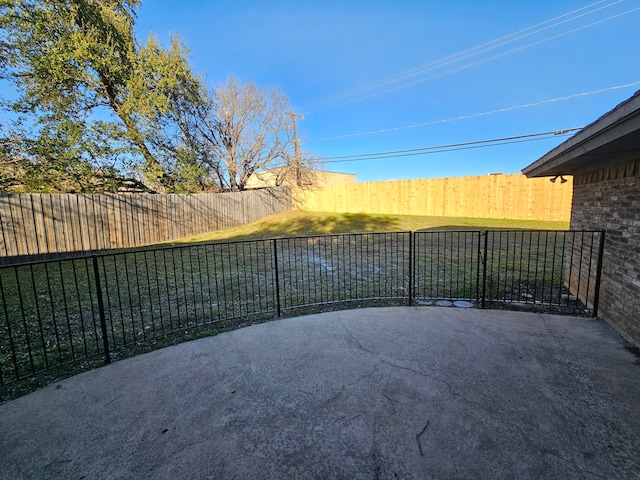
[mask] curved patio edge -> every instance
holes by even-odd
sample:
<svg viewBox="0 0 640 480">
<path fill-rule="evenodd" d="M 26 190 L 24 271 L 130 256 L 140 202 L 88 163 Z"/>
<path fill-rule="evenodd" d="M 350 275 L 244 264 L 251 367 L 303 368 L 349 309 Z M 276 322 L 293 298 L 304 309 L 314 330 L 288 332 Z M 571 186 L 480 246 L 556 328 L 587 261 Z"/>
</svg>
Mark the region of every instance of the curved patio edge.
<svg viewBox="0 0 640 480">
<path fill-rule="evenodd" d="M 153 351 L 72 377 L 0 406 L 0 478 L 161 478 L 355 478 L 633 478 L 640 470 L 640 404 L 640 380 L 637 357 L 625 349 L 623 339 L 600 320 L 521 312 L 469 309 L 409 307 L 384 307 L 333 312 L 272 321 Z"/>
</svg>

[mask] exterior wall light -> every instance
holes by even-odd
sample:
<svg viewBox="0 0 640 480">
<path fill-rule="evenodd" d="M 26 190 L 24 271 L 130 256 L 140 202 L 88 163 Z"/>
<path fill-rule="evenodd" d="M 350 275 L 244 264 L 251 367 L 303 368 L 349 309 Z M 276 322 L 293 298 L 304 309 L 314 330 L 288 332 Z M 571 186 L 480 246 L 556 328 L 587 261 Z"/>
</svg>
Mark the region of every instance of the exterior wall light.
<svg viewBox="0 0 640 480">
<path fill-rule="evenodd" d="M 560 183 L 566 183 L 567 181 L 567 179 L 563 178 L 565 177 L 561 175 L 557 175 L 549 180 L 553 183 L 555 183 L 559 176 L 560 180 Z"/>
</svg>

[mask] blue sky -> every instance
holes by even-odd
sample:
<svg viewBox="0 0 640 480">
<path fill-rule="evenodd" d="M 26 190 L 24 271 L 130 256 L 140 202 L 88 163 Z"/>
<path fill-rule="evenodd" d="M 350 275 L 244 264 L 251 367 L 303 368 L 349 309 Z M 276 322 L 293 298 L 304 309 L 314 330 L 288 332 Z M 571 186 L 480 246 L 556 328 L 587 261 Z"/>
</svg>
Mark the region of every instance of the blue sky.
<svg viewBox="0 0 640 480">
<path fill-rule="evenodd" d="M 298 123 L 308 151 L 326 157 L 418 148 L 585 126 L 639 89 L 639 85 L 504 112 L 412 128 L 397 128 L 514 107 L 640 82 L 640 62 L 636 62 L 640 35 L 640 1 L 517 1 L 464 1 L 444 2 L 422 1 L 221 1 L 211 2 L 143 2 L 138 19 L 138 33 L 143 37 L 152 31 L 166 41 L 170 32 L 179 33 L 191 50 L 195 69 L 206 74 L 209 84 L 218 84 L 231 74 L 262 86 L 280 86 L 296 110 L 306 117 Z M 436 154 L 339 163 L 327 162 L 325 168 L 357 174 L 358 181 L 488 174 L 492 172 L 516 173 L 563 140 L 562 136 L 546 140 Z M 348 92 L 429 64 L 419 74 L 375 88 L 364 88 L 360 94 L 344 96 Z M 500 38 L 504 40 L 468 52 L 463 59 L 451 56 Z M 350 135 L 388 129 L 398 130 L 365 135 Z M 446 58 L 443 66 L 431 64 Z"/>
<path fill-rule="evenodd" d="M 439 123 L 434 122 L 499 110 L 640 82 L 640 64 L 637 60 L 640 43 L 640 0 L 470 1 L 439 2 L 424 0 L 229 0 L 176 2 L 145 0 L 138 14 L 136 32 L 142 40 L 152 31 L 167 45 L 170 33 L 178 33 L 191 50 L 193 69 L 205 75 L 209 85 L 221 84 L 229 74 L 264 87 L 279 86 L 289 98 L 295 110 L 306 117 L 297 124 L 306 149 L 321 158 L 420 148 L 585 126 L 639 89 L 640 84 L 514 110 Z M 427 155 L 324 164 L 326 169 L 357 174 L 358 181 L 475 175 L 493 172 L 516 173 L 565 139 L 557 136 L 545 140 Z M 381 130 L 392 131 L 363 135 L 356 134 Z M 370 84 L 384 80 L 382 87 Z M 413 69 L 414 76 L 402 76 Z M 403 127 L 431 123 L 415 128 Z"/>
</svg>

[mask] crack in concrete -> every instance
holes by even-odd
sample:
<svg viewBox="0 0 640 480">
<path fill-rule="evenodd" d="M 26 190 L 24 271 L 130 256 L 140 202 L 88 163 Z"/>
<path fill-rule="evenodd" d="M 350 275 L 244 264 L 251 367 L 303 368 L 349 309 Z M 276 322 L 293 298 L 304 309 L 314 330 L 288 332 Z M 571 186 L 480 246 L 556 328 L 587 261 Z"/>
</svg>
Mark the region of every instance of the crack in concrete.
<svg viewBox="0 0 640 480">
<path fill-rule="evenodd" d="M 460 398 L 476 408 L 483 408 L 480 404 L 474 402 L 463 395 L 455 391 L 454 387 L 447 381 L 436 375 L 417 370 L 413 368 L 391 362 L 383 358 L 378 353 L 364 347 L 360 341 L 356 338 L 351 331 L 345 324 L 341 317 L 337 315 L 343 327 L 353 341 L 358 347 L 360 349 L 376 357 L 381 363 L 375 366 L 374 369 L 382 363 L 391 367 L 411 372 L 422 377 L 437 381 L 446 386 L 451 396 Z M 362 377 L 357 380 L 360 380 L 366 377 Z"/>
<path fill-rule="evenodd" d="M 343 428 L 346 424 L 360 417 L 362 417 L 362 414 L 359 414 L 348 418 L 341 423 L 338 428 L 339 430 Z M 333 425 L 346 417 L 346 415 L 338 419 L 332 423 Z"/>
<path fill-rule="evenodd" d="M 392 414 L 394 415 L 397 413 L 395 405 L 396 402 L 394 400 L 390 398 L 388 394 L 383 392 L 383 396 L 390 402 L 392 409 Z"/>
<path fill-rule="evenodd" d="M 456 332 L 471 335 L 476 335 L 474 334 L 476 333 L 463 330 L 453 328 L 455 329 L 452 329 Z"/>
<path fill-rule="evenodd" d="M 451 389 L 451 392 L 450 392 L 453 397 L 459 398 L 466 402 L 467 403 L 479 409 L 484 409 L 483 405 L 480 404 L 471 400 L 465 396 Z"/>
<path fill-rule="evenodd" d="M 60 458 L 64 455 L 62 454 L 47 464 L 43 466 L 43 469 L 47 469 L 55 464 L 60 464 L 69 463 L 73 461 L 72 459 L 62 459 Z"/>
<path fill-rule="evenodd" d="M 118 395 L 111 400 L 107 403 L 105 404 L 103 408 L 105 408 L 109 406 L 115 402 L 119 399 L 124 396 L 124 393 Z"/>
<path fill-rule="evenodd" d="M 397 368 L 412 371 L 412 372 L 424 377 L 431 378 L 430 376 L 414 369 L 400 365 L 394 364 L 383 358 L 376 352 L 366 348 L 358 341 L 348 327 L 345 325 L 343 320 L 339 317 L 341 323 L 343 327 L 353 341 L 358 347 L 360 349 L 376 357 L 381 363 Z"/>
<path fill-rule="evenodd" d="M 416 435 L 416 439 L 419 449 L 420 455 L 424 457 L 424 454 L 420 440 L 420 437 L 424 434 L 428 427 L 430 423 L 430 418 L 426 423 L 422 430 Z"/>
<path fill-rule="evenodd" d="M 364 348 L 362 345 L 355 337 L 348 327 L 347 327 L 342 319 L 342 318 L 338 313 L 338 318 L 345 331 L 346 331 L 355 344 L 361 349 L 377 357 L 376 353 Z"/>
<path fill-rule="evenodd" d="M 448 384 L 437 376 L 428 374 L 417 370 L 413 368 L 402 365 L 399 365 L 383 359 L 380 360 L 385 364 L 398 369 L 409 371 L 423 377 L 437 380 L 443 383 Z"/>
<path fill-rule="evenodd" d="M 332 425 L 334 425 L 338 422 L 346 418 L 347 416 L 348 415 L 343 415 L 332 422 Z"/>
<path fill-rule="evenodd" d="M 324 401 L 323 404 L 325 406 L 330 403 L 334 401 L 340 397 L 341 396 L 342 396 L 346 388 L 346 385 L 343 385 L 338 393 Z"/>
<path fill-rule="evenodd" d="M 375 374 L 378 367 L 383 364 L 382 360 L 381 362 L 374 365 L 370 372 L 360 376 L 351 382 L 340 387 L 340 391 L 322 402 L 322 405 L 325 406 L 330 403 L 336 400 L 344 394 L 346 389 L 358 383 L 364 379 L 369 378 Z"/>
<path fill-rule="evenodd" d="M 210 441 L 210 439 L 205 439 L 201 440 L 195 441 L 184 445 L 180 448 L 172 453 L 172 455 L 176 455 L 182 452 L 188 448 L 190 447 Z"/>
</svg>

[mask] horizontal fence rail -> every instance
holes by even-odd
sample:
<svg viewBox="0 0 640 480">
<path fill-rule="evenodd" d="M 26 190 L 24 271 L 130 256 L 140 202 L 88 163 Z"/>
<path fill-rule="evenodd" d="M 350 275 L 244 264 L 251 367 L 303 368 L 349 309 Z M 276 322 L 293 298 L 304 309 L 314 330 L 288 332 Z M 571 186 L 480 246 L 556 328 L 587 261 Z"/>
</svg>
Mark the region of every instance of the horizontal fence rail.
<svg viewBox="0 0 640 480">
<path fill-rule="evenodd" d="M 328 235 L 170 247 L 105 254 L 0 267 L 0 386 L 56 368 L 99 360 L 109 362 L 122 348 L 153 344 L 156 340 L 200 329 L 232 328 L 277 317 L 343 308 L 378 305 L 432 304 L 442 300 L 464 300 L 477 306 L 494 308 L 525 307 L 568 313 L 596 314 L 604 232 L 578 231 L 427 231 Z"/>
</svg>

